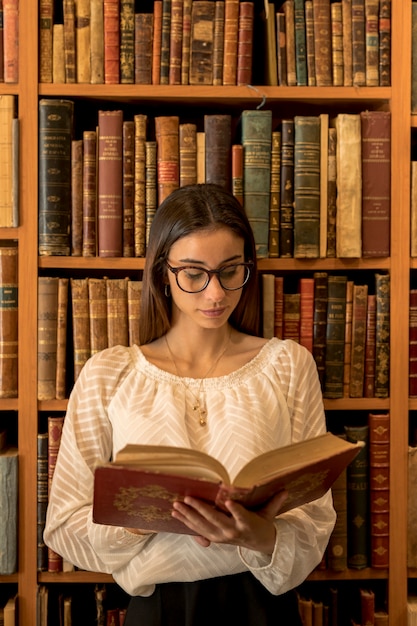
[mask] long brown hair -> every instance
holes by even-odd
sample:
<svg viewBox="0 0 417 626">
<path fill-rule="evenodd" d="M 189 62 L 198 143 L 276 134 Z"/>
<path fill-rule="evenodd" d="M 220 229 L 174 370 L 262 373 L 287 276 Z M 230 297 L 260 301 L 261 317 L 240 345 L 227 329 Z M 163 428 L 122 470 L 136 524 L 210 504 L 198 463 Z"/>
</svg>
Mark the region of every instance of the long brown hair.
<svg viewBox="0 0 417 626">
<path fill-rule="evenodd" d="M 222 227 L 228 228 L 244 240 L 244 261 L 253 261 L 254 265 L 248 282 L 243 288 L 240 300 L 229 320 L 233 327 L 249 334 L 255 335 L 259 334 L 259 288 L 256 264 L 256 249 L 251 227 L 243 208 L 233 195 L 217 185 L 209 184 L 200 184 L 182 187 L 176 190 L 167 197 L 156 211 L 150 231 L 143 280 L 139 335 L 141 344 L 147 344 L 165 334 L 171 326 L 171 298 L 165 295 L 167 269 L 165 263 L 172 245 L 181 238 L 201 230 Z"/>
</svg>

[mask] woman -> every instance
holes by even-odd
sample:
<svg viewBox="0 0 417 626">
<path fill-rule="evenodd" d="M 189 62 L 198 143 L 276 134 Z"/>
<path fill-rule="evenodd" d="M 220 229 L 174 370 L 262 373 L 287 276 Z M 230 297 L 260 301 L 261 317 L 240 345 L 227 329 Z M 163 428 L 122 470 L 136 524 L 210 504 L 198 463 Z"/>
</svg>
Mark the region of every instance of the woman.
<svg viewBox="0 0 417 626">
<path fill-rule="evenodd" d="M 322 398 L 315 363 L 309 352 L 294 342 L 258 337 L 259 302 L 255 244 L 248 219 L 235 197 L 215 185 L 196 185 L 175 190 L 158 208 L 151 229 L 143 283 L 140 337 L 142 346 L 109 348 L 89 359 L 71 393 L 49 504 L 45 535 L 46 544 L 82 569 L 107 572 L 132 596 L 124 626 L 183 626 L 233 623 L 242 625 L 300 624 L 294 590 L 320 562 L 336 519 L 330 493 L 314 502 L 276 517 L 286 495 L 275 496 L 262 511 L 250 512 L 235 502 L 227 502 L 228 515 L 192 498 L 174 504 L 172 515 L 188 526 L 197 536 L 145 532 L 95 524 L 92 520 L 92 496 L 94 467 L 107 461 L 128 443 L 153 443 L 196 448 L 215 456 L 226 466 L 232 478 L 243 465 L 260 453 L 323 433 L 325 426 Z"/>
</svg>

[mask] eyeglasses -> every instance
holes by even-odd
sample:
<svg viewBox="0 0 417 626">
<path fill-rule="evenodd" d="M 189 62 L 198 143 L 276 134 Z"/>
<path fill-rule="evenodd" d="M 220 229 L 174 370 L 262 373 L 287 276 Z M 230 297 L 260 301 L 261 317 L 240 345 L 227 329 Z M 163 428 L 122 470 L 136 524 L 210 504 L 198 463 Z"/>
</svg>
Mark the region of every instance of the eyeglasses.
<svg viewBox="0 0 417 626">
<path fill-rule="evenodd" d="M 208 270 L 198 267 L 190 266 L 173 267 L 166 261 L 167 268 L 175 275 L 177 284 L 180 289 L 187 293 L 197 293 L 203 291 L 208 285 L 213 275 L 216 275 L 221 286 L 225 290 L 232 291 L 241 289 L 248 282 L 251 272 L 253 262 L 226 265 L 216 270 Z"/>
</svg>

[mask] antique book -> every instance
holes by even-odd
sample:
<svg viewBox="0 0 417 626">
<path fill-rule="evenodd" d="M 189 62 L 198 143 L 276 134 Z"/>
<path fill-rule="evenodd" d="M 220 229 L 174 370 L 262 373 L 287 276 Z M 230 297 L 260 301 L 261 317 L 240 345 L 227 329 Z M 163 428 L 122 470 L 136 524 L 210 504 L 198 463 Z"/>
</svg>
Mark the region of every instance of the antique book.
<svg viewBox="0 0 417 626">
<path fill-rule="evenodd" d="M 82 368 L 91 355 L 90 346 L 89 312 L 88 289 L 88 279 L 71 277 L 70 281 L 71 293 L 72 326 L 73 336 L 73 352 L 74 374 L 74 382 L 76 381 Z"/>
<path fill-rule="evenodd" d="M 280 214 L 280 192 L 281 160 L 281 139 L 282 135 L 280 130 L 272 131 L 271 138 L 271 167 L 270 190 L 269 223 L 269 242 L 268 246 L 269 252 L 269 257 L 279 258 L 279 236 Z"/>
<path fill-rule="evenodd" d="M 294 119 L 294 258 L 318 258 L 320 254 L 320 118 L 316 116 L 301 116 L 297 115 Z"/>
<path fill-rule="evenodd" d="M 314 272 L 313 276 L 314 280 L 314 301 L 313 324 L 313 356 L 316 363 L 318 373 L 322 389 L 324 389 L 326 340 L 327 324 L 328 288 L 328 276 L 327 272 Z"/>
<path fill-rule="evenodd" d="M 169 68 L 170 46 L 171 15 L 171 8 L 172 0 L 162 0 L 162 21 L 161 36 L 160 59 L 160 84 L 169 84 Z"/>
<path fill-rule="evenodd" d="M 69 255 L 71 247 L 70 234 L 71 212 L 71 143 L 72 139 L 74 103 L 68 100 L 52 99 L 41 99 L 39 103 L 39 172 L 38 176 L 39 184 L 38 198 L 39 242 L 39 255 L 51 256 L 49 255 L 65 256 Z"/>
<path fill-rule="evenodd" d="M 379 86 L 391 86 L 391 0 L 380 0 L 379 15 Z"/>
<path fill-rule="evenodd" d="M 332 70 L 331 29 L 330 0 L 313 0 L 314 27 L 315 37 L 315 54 L 316 82 L 317 86 L 332 86 Z"/>
<path fill-rule="evenodd" d="M 83 139 L 73 139 L 71 143 L 71 256 L 82 256 L 83 242 Z"/>
<path fill-rule="evenodd" d="M 327 562 L 330 570 L 340 572 L 347 569 L 347 476 L 346 467 L 341 473 L 332 486 L 333 503 L 337 516 L 335 525 L 330 537 L 327 550 Z"/>
<path fill-rule="evenodd" d="M 63 24 L 53 24 L 53 40 L 52 63 L 52 82 L 56 84 L 59 83 L 65 83 L 65 69 L 64 46 L 64 28 Z"/>
<path fill-rule="evenodd" d="M 193 0 L 183 0 L 182 30 L 182 40 L 181 63 L 181 84 L 188 85 L 189 83 L 190 55 L 191 35 L 191 18 L 192 4 Z M 217 11 L 217 5 L 215 11 Z"/>
<path fill-rule="evenodd" d="M 331 47 L 332 55 L 332 82 L 333 86 L 343 86 L 344 82 L 343 76 L 344 72 L 343 45 L 343 31 L 342 2 L 335 2 L 330 4 L 331 12 L 331 29 L 332 43 Z"/>
<path fill-rule="evenodd" d="M 328 292 L 327 313 L 326 334 L 325 367 L 324 397 L 329 398 L 338 398 L 343 397 L 344 355 L 345 330 L 346 318 L 346 291 L 347 277 L 342 275 L 330 275 L 328 278 Z"/>
<path fill-rule="evenodd" d="M 297 601 L 299 614 L 301 619 L 301 623 L 305 626 L 313 626 L 313 600 L 309 597 L 305 597 L 297 592 Z"/>
<path fill-rule="evenodd" d="M 188 495 L 202 498 L 223 510 L 225 500 L 233 499 L 252 509 L 260 508 L 275 494 L 285 489 L 289 492 L 280 513 L 314 500 L 326 493 L 342 470 L 360 452 L 362 444 L 353 445 L 330 433 L 264 453 L 247 464 L 238 474 L 232 483 L 224 466 L 214 458 L 200 451 L 170 446 L 128 445 L 118 453 L 114 462 L 96 468 L 94 480 L 93 520 L 97 523 L 189 534 L 190 530 L 171 517 L 172 502 Z"/>
<path fill-rule="evenodd" d="M 375 276 L 376 312 L 376 336 L 375 359 L 375 397 L 386 398 L 389 396 L 389 379 L 390 357 L 390 275 L 377 272 Z"/>
<path fill-rule="evenodd" d="M 152 84 L 152 67 L 153 45 L 153 38 L 154 16 L 152 13 L 135 13 L 134 20 L 134 80 L 135 84 Z"/>
<path fill-rule="evenodd" d="M 369 428 L 368 424 L 357 426 L 345 425 L 345 431 L 348 441 L 361 441 L 365 444 L 361 449 L 359 453 L 347 467 L 347 506 L 348 520 L 347 524 L 348 534 L 348 567 L 354 569 L 363 569 L 369 565 L 369 465 Z"/>
<path fill-rule="evenodd" d="M 98 113 L 98 126 L 97 149 L 98 158 L 97 169 L 98 182 L 97 207 L 97 237 L 98 256 L 103 257 L 117 257 L 122 256 L 123 217 L 122 204 L 123 195 L 122 190 L 122 160 L 123 114 L 122 110 L 100 111 Z"/>
<path fill-rule="evenodd" d="M 354 86 L 366 86 L 366 55 L 365 32 L 365 0 L 352 0 L 352 82 Z"/>
<path fill-rule="evenodd" d="M 146 245 L 149 240 L 150 229 L 157 207 L 157 145 L 156 141 L 145 141 L 145 203 L 146 235 Z"/>
<path fill-rule="evenodd" d="M 284 86 L 288 85 L 287 72 L 286 33 L 285 14 L 278 11 L 276 14 L 276 45 L 277 53 L 277 81 L 279 85 Z"/>
<path fill-rule="evenodd" d="M 64 416 L 48 416 L 47 421 L 48 443 L 48 496 L 51 490 L 53 475 L 55 470 L 62 432 L 64 420 Z M 63 558 L 48 546 L 48 572 L 60 572 L 63 568 Z"/>
<path fill-rule="evenodd" d="M 82 256 L 87 257 L 92 257 L 96 256 L 97 250 L 97 132 L 94 130 L 87 130 L 83 132 L 83 175 L 82 179 L 83 191 L 83 223 L 82 246 Z"/>
<path fill-rule="evenodd" d="M 306 40 L 306 50 L 307 72 L 307 82 L 308 86 L 316 86 L 315 50 L 314 35 L 314 25 L 313 0 L 305 0 L 305 18 Z"/>
<path fill-rule="evenodd" d="M 319 164 L 319 256 L 322 258 L 327 258 L 328 219 L 329 189 L 329 157 L 329 115 L 326 113 L 319 114 L 320 126 Z"/>
<path fill-rule="evenodd" d="M 374 613 L 374 626 L 388 626 L 389 624 L 389 614 L 387 611 L 383 610 L 376 610 Z"/>
<path fill-rule="evenodd" d="M 364 379 L 365 357 L 366 330 L 368 285 L 364 284 L 363 285 L 355 284 L 353 288 L 352 313 L 352 338 L 351 357 L 349 397 L 358 398 L 363 397 Z"/>
<path fill-rule="evenodd" d="M 4 83 L 18 83 L 19 79 L 19 4 L 18 0 L 3 0 L 3 32 L 4 36 L 3 41 L 4 73 Z"/>
<path fill-rule="evenodd" d="M 365 0 L 365 70 L 366 86 L 379 86 L 379 16 L 380 0 Z"/>
<path fill-rule="evenodd" d="M 216 184 L 229 191 L 231 190 L 231 146 L 232 144 L 231 115 L 227 114 L 214 114 L 210 115 L 204 115 L 205 151 L 205 182 Z"/>
<path fill-rule="evenodd" d="M 0 98 L 0 227 L 7 227 L 18 226 L 15 216 L 14 195 L 14 179 L 18 180 L 19 172 L 15 168 L 14 160 L 13 133 L 13 121 L 15 118 L 16 99 L 14 95 L 1 95 Z"/>
<path fill-rule="evenodd" d="M 390 255 L 390 224 L 391 202 L 391 113 L 386 111 L 364 111 L 360 113 L 361 123 L 362 153 L 362 257 L 386 257 Z"/>
<path fill-rule="evenodd" d="M 91 356 L 100 351 L 108 347 L 107 314 L 107 289 L 106 285 L 107 281 L 106 277 L 100 278 L 91 277 L 87 278 L 88 292 L 89 326 L 90 338 L 90 352 Z"/>
<path fill-rule="evenodd" d="M 6 448 L 0 451 L 0 499 L 1 521 L 0 544 L 0 574 L 5 575 L 14 574 L 17 570 L 18 509 L 18 452 L 16 448 L 12 446 L 6 446 Z"/>
<path fill-rule="evenodd" d="M 252 227 L 254 234 L 257 255 L 259 258 L 268 257 L 270 182 L 270 171 L 272 131 L 272 112 L 268 110 L 243 110 L 241 117 L 241 139 L 244 150 L 244 207 Z"/>
<path fill-rule="evenodd" d="M 417 397 L 417 289 L 414 288 L 410 289 L 409 304 L 409 397 Z"/>
<path fill-rule="evenodd" d="M 77 0 L 75 3 L 75 44 L 76 64 L 75 62 L 77 83 L 91 83 L 91 5 L 90 0 Z"/>
<path fill-rule="evenodd" d="M 41 83 L 52 83 L 53 81 L 52 63 L 53 59 L 53 36 L 54 14 L 54 5 L 52 0 L 40 0 L 39 5 L 39 79 Z"/>
<path fill-rule="evenodd" d="M 281 339 L 283 338 L 283 334 L 284 296 L 284 280 L 283 276 L 275 276 L 274 279 L 274 336 L 275 336 Z"/>
<path fill-rule="evenodd" d="M 90 13 L 90 24 L 91 28 L 90 35 L 91 57 L 90 61 L 91 65 L 91 84 L 104 84 L 104 0 L 91 0 Z"/>
<path fill-rule="evenodd" d="M 361 612 L 360 610 L 361 618 L 361 626 L 374 626 L 375 602 L 375 594 L 373 590 L 367 589 L 361 587 L 359 590 Z"/>
<path fill-rule="evenodd" d="M 64 400 L 67 396 L 66 392 L 67 382 L 67 339 L 69 280 L 68 277 L 58 277 L 57 309 L 57 337 L 56 360 L 56 392 L 55 397 L 59 400 Z"/>
<path fill-rule="evenodd" d="M 342 32 L 343 46 L 343 61 L 344 65 L 343 78 L 343 82 L 344 86 L 352 86 L 353 77 L 352 76 L 352 0 L 342 0 L 342 26 L 343 34 Z"/>
<path fill-rule="evenodd" d="M 367 308 L 366 336 L 365 349 L 364 387 L 364 397 L 374 397 L 375 387 L 375 360 L 376 338 L 376 295 L 368 293 Z"/>
<path fill-rule="evenodd" d="M 205 131 L 197 131 L 196 141 L 197 143 L 197 183 L 205 183 Z"/>
<path fill-rule="evenodd" d="M 225 4 L 224 0 L 215 0 L 214 24 L 213 39 L 213 85 L 218 86 L 223 84 L 223 66 L 224 44 Z"/>
<path fill-rule="evenodd" d="M 388 412 L 372 412 L 368 414 L 369 436 L 369 475 L 370 497 L 370 532 L 371 538 L 370 555 L 371 567 L 380 568 L 389 568 L 389 525 L 390 489 L 390 417 Z"/>
<path fill-rule="evenodd" d="M 65 82 L 71 84 L 76 82 L 76 34 L 75 21 L 76 17 L 75 0 L 63 0 L 63 12 L 64 34 L 64 48 L 65 70 Z"/>
<path fill-rule="evenodd" d="M 295 54 L 296 70 L 297 86 L 307 86 L 308 82 L 307 67 L 307 56 L 306 33 L 305 2 L 305 0 L 294 0 L 294 20 L 295 42 Z"/>
<path fill-rule="evenodd" d="M 281 127 L 282 138 L 281 167 L 281 182 L 280 205 L 279 251 L 280 257 L 293 257 L 294 249 L 294 231 L 293 227 L 294 213 L 294 119 L 283 119 Z"/>
<path fill-rule="evenodd" d="M 3 0 L 0 0 L 0 82 L 4 82 L 4 37 L 3 16 L 4 18 L 3 11 Z"/>
<path fill-rule="evenodd" d="M 107 302 L 107 329 L 108 347 L 112 347 L 118 345 L 128 346 L 128 326 L 127 287 L 128 279 L 122 278 L 110 278 L 106 280 Z"/>
<path fill-rule="evenodd" d="M 18 392 L 18 246 L 4 243 L 0 247 L 0 292 L 1 296 L 0 303 L 0 398 L 18 398 Z"/>
<path fill-rule="evenodd" d="M 43 537 L 46 519 L 46 515 L 48 502 L 48 432 L 37 434 L 37 571 L 47 571 L 48 567 L 48 550 Z"/>
<path fill-rule="evenodd" d="M 240 144 L 233 144 L 231 148 L 231 190 L 233 194 L 239 201 L 242 207 L 244 203 L 243 188 L 243 146 Z M 272 153 L 271 156 L 272 159 Z"/>
<path fill-rule="evenodd" d="M 239 3 L 238 37 L 237 58 L 237 64 L 236 85 L 246 85 L 252 83 L 252 66 L 254 27 L 254 2 L 249 2 L 244 0 Z"/>
<path fill-rule="evenodd" d="M 191 21 L 190 56 L 189 81 L 189 85 L 213 85 L 213 50 L 214 28 L 215 2 L 208 0 L 194 0 L 192 4 Z"/>
<path fill-rule="evenodd" d="M 155 0 L 154 4 L 153 19 L 153 31 L 152 54 L 152 84 L 160 84 L 160 75 L 161 53 L 162 24 L 162 0 Z"/>
<path fill-rule="evenodd" d="M 223 85 L 237 85 L 237 63 L 239 15 L 239 0 L 225 0 L 225 15 L 224 38 L 223 72 Z"/>
<path fill-rule="evenodd" d="M 155 116 L 155 132 L 157 144 L 157 170 L 158 192 L 158 205 L 173 191 L 179 187 L 179 116 Z"/>
<path fill-rule="evenodd" d="M 272 274 L 263 273 L 261 276 L 262 282 L 262 333 L 263 337 L 268 338 L 274 337 L 274 319 L 275 297 L 275 292 L 274 275 Z"/>
<path fill-rule="evenodd" d="M 127 283 L 127 299 L 128 321 L 128 346 L 136 345 L 140 345 L 139 336 L 140 311 L 142 291 L 142 280 L 129 280 Z"/>
<path fill-rule="evenodd" d="M 290 339 L 300 344 L 300 321 L 301 315 L 300 306 L 301 300 L 300 293 L 283 293 L 283 340 Z"/>
<path fill-rule="evenodd" d="M 359 114 L 349 113 L 347 114 L 339 114 L 336 119 L 337 143 L 337 163 L 336 167 L 337 175 L 337 192 L 336 233 L 336 251 L 337 257 L 349 257 L 360 258 L 362 253 L 362 238 L 361 234 L 362 218 L 362 170 L 361 147 L 361 123 Z"/>
<path fill-rule="evenodd" d="M 337 174 L 336 163 L 337 141 L 337 133 L 335 128 L 328 128 L 328 171 L 327 180 L 328 184 L 327 191 L 327 237 L 326 256 L 330 258 L 336 258 L 336 225 L 337 203 Z"/>
<path fill-rule="evenodd" d="M 120 66 L 119 75 L 121 84 L 131 84 L 135 82 L 135 44 L 136 40 L 135 25 L 135 5 L 134 0 L 120 0 L 119 35 L 119 58 Z M 143 32 L 141 36 L 145 34 Z"/>
<path fill-rule="evenodd" d="M 313 354 L 313 335 L 314 313 L 314 278 L 310 277 L 301 277 L 298 282 L 298 290 L 300 294 L 300 344 L 307 348 Z"/>
<path fill-rule="evenodd" d="M 417 160 L 412 160 L 410 164 L 411 171 L 410 174 L 410 244 L 410 256 L 415 258 L 417 255 Z"/>
<path fill-rule="evenodd" d="M 294 0 L 286 0 L 282 5 L 285 18 L 285 42 L 286 62 L 287 86 L 297 86 L 296 54 L 295 37 L 295 25 L 294 4 Z"/>
<path fill-rule="evenodd" d="M 134 117 L 134 256 L 140 257 L 145 255 L 146 245 L 146 188 L 146 152 L 147 114 L 136 114 Z"/>
<path fill-rule="evenodd" d="M 180 170 L 180 187 L 192 184 L 196 184 L 197 180 L 197 151 L 196 138 L 197 128 L 196 124 L 190 123 L 179 124 L 179 148 Z"/>
<path fill-rule="evenodd" d="M 104 82 L 107 84 L 118 84 L 120 81 L 120 48 L 119 44 L 120 34 L 120 7 L 119 0 L 104 0 L 103 20 L 104 22 Z"/>
<path fill-rule="evenodd" d="M 343 393 L 343 397 L 350 397 L 350 392 L 351 367 L 352 347 L 352 329 L 353 307 L 353 302 L 354 280 L 348 280 L 346 286 L 346 311 L 345 334 L 344 357 Z"/>
<path fill-rule="evenodd" d="M 171 0 L 171 15 L 170 38 L 169 76 L 168 81 L 170 85 L 177 85 L 181 84 L 181 73 L 182 51 L 183 25 L 183 0 Z"/>
<path fill-rule="evenodd" d="M 57 340 L 58 296 L 58 277 L 38 276 L 38 307 L 37 338 L 38 346 L 37 359 L 38 367 L 37 394 L 38 400 L 48 400 L 55 399 L 56 395 Z"/>
<path fill-rule="evenodd" d="M 122 128 L 122 172 L 123 180 L 122 203 L 123 225 L 123 257 L 134 257 L 134 169 L 135 147 L 135 132 L 134 121 L 130 120 L 124 120 Z"/>
<path fill-rule="evenodd" d="M 415 496 L 417 485 L 417 447 L 411 444 L 408 448 L 408 495 L 407 518 L 407 564 L 409 568 L 417 568 L 417 501 Z M 415 609 L 417 617 L 417 603 Z"/>
<path fill-rule="evenodd" d="M 264 8 L 261 14 L 262 20 L 263 35 L 265 43 L 263 49 L 264 54 L 263 58 L 264 62 L 263 71 L 263 78 L 264 84 L 275 86 L 278 84 L 277 62 L 278 43 L 277 38 L 277 27 L 276 23 L 277 17 L 274 2 L 264 2 Z"/>
</svg>

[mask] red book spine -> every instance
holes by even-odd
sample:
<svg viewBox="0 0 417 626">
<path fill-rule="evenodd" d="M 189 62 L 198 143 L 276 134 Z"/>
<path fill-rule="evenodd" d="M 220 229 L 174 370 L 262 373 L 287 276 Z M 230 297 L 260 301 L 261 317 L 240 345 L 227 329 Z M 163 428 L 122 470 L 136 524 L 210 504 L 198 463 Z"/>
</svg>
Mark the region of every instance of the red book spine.
<svg viewBox="0 0 417 626">
<path fill-rule="evenodd" d="M 374 397 L 375 391 L 375 361 L 376 317 L 376 299 L 375 294 L 368 294 L 367 317 L 366 331 L 365 354 L 364 385 L 364 397 Z"/>
<path fill-rule="evenodd" d="M 284 296 L 283 292 L 284 288 L 284 281 L 283 277 L 276 276 L 274 282 L 275 289 L 274 290 L 275 303 L 274 310 L 274 335 L 282 340 L 283 337 L 283 302 Z"/>
<path fill-rule="evenodd" d="M 48 419 L 48 494 L 50 491 L 61 439 L 64 417 L 62 416 L 54 417 L 50 416 Z M 50 548 L 48 548 L 48 572 L 58 572 L 62 571 L 63 565 L 62 557 L 55 552 Z"/>
<path fill-rule="evenodd" d="M 410 397 L 417 397 L 417 289 L 411 289 L 410 292 L 409 319 L 409 393 Z"/>
<path fill-rule="evenodd" d="M 153 34 L 152 57 L 152 84 L 160 84 L 160 74 L 161 52 L 162 24 L 162 0 L 155 0 L 154 4 L 153 25 Z"/>
<path fill-rule="evenodd" d="M 242 206 L 244 202 L 243 189 L 243 146 L 240 144 L 232 144 L 232 191 L 233 195 L 237 198 Z"/>
<path fill-rule="evenodd" d="M 254 7 L 254 3 L 245 1 L 240 3 L 239 10 L 238 33 L 237 68 L 237 85 L 243 85 L 250 84 L 252 80 L 252 63 L 253 41 Z"/>
<path fill-rule="evenodd" d="M 370 499 L 370 523 L 371 545 L 371 566 L 375 568 L 387 568 L 389 564 L 389 530 L 390 472 L 390 418 L 389 413 L 370 413 L 368 417 L 369 431 L 369 462 L 370 470 L 369 477 Z"/>
<path fill-rule="evenodd" d="M 118 84 L 120 80 L 120 6 L 118 0 L 104 0 L 104 71 L 106 84 Z"/>
</svg>

